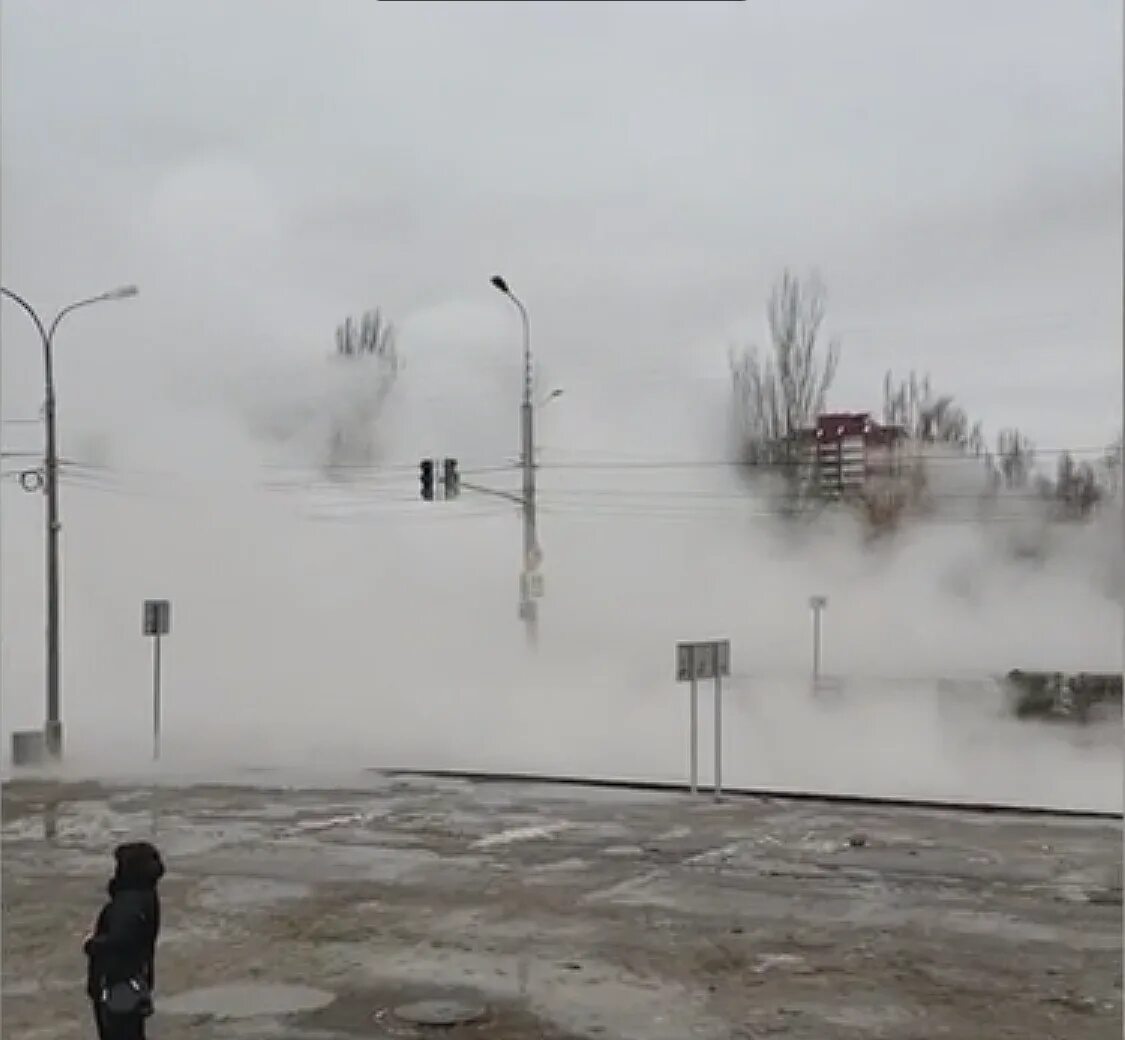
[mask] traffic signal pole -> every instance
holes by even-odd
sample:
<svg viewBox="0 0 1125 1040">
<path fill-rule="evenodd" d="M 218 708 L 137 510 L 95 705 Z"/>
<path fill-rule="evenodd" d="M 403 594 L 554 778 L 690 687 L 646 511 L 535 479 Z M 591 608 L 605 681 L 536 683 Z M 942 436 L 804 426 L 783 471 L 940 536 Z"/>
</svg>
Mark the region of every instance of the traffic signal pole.
<svg viewBox="0 0 1125 1040">
<path fill-rule="evenodd" d="M 462 489 L 503 499 L 520 506 L 523 518 L 525 567 L 520 576 L 520 618 L 524 619 L 529 647 L 537 646 L 538 626 L 536 594 L 532 581 L 537 572 L 539 556 L 535 523 L 535 496 L 534 469 L 529 476 L 525 465 L 523 493 L 508 492 L 461 480 L 455 459 L 445 459 L 444 472 L 440 480 L 443 498 L 449 499 L 458 497 Z M 432 501 L 438 497 L 434 460 L 427 459 L 420 462 L 421 499 Z M 534 444 L 528 438 L 528 410 L 521 410 L 525 433 L 524 444 Z"/>
<path fill-rule="evenodd" d="M 530 361 L 528 356 L 525 378 L 525 396 L 521 408 L 521 459 L 523 474 L 522 512 L 523 516 L 523 565 L 520 584 L 520 615 L 525 623 L 526 638 L 529 647 L 534 648 L 538 645 L 538 604 L 532 596 L 531 577 L 538 569 L 540 551 L 537 542 L 536 490 L 534 456 L 534 413 L 530 395 L 531 386 Z"/>
<path fill-rule="evenodd" d="M 541 551 L 537 542 L 536 487 L 534 440 L 534 407 L 532 399 L 533 378 L 530 341 L 530 324 L 528 312 L 522 301 L 514 294 L 501 276 L 495 274 L 490 281 L 493 286 L 510 299 L 519 312 L 522 326 L 523 370 L 523 389 L 520 413 L 521 447 L 521 465 L 523 477 L 522 511 L 523 515 L 523 563 L 520 578 L 519 616 L 524 622 L 528 647 L 534 649 L 538 643 L 538 604 L 532 592 L 532 579 L 537 573 L 541 558 Z"/>
<path fill-rule="evenodd" d="M 538 597 L 541 593 L 541 579 L 538 571 L 542 556 L 537 534 L 536 470 L 534 432 L 533 374 L 530 341 L 530 323 L 527 309 L 500 275 L 491 277 L 491 285 L 510 299 L 519 312 L 522 326 L 523 379 L 520 412 L 520 461 L 522 473 L 522 495 L 516 495 L 461 482 L 456 470 L 456 460 L 445 459 L 442 482 L 446 498 L 456 497 L 461 487 L 515 501 L 520 505 L 522 516 L 522 565 L 519 582 L 519 618 L 524 622 L 527 645 L 531 650 L 538 646 Z M 421 498 L 431 502 L 435 497 L 435 460 L 427 459 L 420 463 Z M 556 396 L 562 391 L 555 391 L 551 396 Z"/>
</svg>

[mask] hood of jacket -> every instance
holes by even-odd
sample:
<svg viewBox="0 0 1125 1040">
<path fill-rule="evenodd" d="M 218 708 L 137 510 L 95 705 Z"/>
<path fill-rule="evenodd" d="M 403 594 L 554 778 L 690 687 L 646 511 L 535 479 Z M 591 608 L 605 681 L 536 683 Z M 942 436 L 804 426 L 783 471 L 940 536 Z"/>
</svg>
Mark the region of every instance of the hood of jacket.
<svg viewBox="0 0 1125 1040">
<path fill-rule="evenodd" d="M 165 868 L 159 852 L 153 845 L 147 842 L 130 842 L 119 846 L 114 850 L 115 871 L 108 887 L 111 896 L 124 891 L 141 891 L 154 890 L 164 873 Z"/>
</svg>

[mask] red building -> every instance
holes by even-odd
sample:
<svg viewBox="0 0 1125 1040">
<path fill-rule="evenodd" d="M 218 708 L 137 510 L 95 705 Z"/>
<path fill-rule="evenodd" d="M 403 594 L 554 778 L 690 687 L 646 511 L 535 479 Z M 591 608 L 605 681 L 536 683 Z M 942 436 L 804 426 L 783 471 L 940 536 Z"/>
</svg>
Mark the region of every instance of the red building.
<svg viewBox="0 0 1125 1040">
<path fill-rule="evenodd" d="M 895 482 L 901 475 L 907 432 L 900 427 L 883 425 L 871 418 L 870 413 L 826 413 L 819 416 L 815 426 L 801 431 L 799 435 L 802 446 L 802 474 L 808 485 L 827 497 L 838 497 L 865 492 L 885 482 Z"/>
</svg>

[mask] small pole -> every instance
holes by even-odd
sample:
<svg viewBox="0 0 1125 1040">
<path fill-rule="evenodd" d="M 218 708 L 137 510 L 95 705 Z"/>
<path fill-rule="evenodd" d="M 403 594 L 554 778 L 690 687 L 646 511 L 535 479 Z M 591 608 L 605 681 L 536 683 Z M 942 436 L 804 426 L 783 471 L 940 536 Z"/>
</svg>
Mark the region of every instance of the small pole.
<svg viewBox="0 0 1125 1040">
<path fill-rule="evenodd" d="M 721 799 L 722 775 L 722 687 L 721 670 L 716 666 L 715 676 L 714 735 L 715 744 L 714 759 L 714 800 L 718 803 Z"/>
<path fill-rule="evenodd" d="M 158 761 L 160 757 L 161 713 L 161 637 L 158 633 L 154 638 L 153 691 L 153 760 Z"/>
<path fill-rule="evenodd" d="M 693 666 L 693 674 L 691 679 L 690 702 L 690 777 L 691 793 L 694 795 L 698 793 L 698 703 L 697 680 L 694 674 L 694 661 Z"/>
<path fill-rule="evenodd" d="M 813 657 L 813 675 L 814 681 L 819 680 L 820 672 L 820 610 L 818 606 L 814 610 L 814 634 Z"/>
<path fill-rule="evenodd" d="M 819 595 L 810 597 L 809 603 L 813 613 L 813 653 L 812 672 L 813 686 L 816 687 L 819 681 L 821 672 L 821 612 L 827 605 L 827 597 Z"/>
</svg>

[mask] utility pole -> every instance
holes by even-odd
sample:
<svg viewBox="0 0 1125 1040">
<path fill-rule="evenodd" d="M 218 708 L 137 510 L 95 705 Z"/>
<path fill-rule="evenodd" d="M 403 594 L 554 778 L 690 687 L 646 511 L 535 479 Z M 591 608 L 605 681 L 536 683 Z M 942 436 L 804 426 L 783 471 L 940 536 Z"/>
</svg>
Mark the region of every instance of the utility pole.
<svg viewBox="0 0 1125 1040">
<path fill-rule="evenodd" d="M 538 544 L 537 533 L 534 431 L 534 407 L 532 398 L 533 380 L 530 341 L 530 325 L 528 313 L 522 301 L 512 292 L 503 277 L 496 275 L 491 278 L 491 284 L 513 302 L 521 316 L 523 335 L 523 389 L 520 409 L 523 535 L 523 564 L 520 580 L 519 616 L 524 622 L 528 646 L 534 648 L 538 642 L 538 603 L 534 597 L 533 580 L 537 575 L 542 554 Z"/>
<path fill-rule="evenodd" d="M 60 622 L 60 562 L 59 558 L 61 526 L 58 497 L 58 463 L 56 417 L 56 402 L 53 371 L 53 341 L 55 333 L 62 319 L 73 310 L 97 303 L 128 298 L 137 295 L 136 286 L 126 286 L 68 305 L 58 312 L 49 327 L 45 327 L 37 313 L 26 300 L 6 288 L 0 287 L 0 294 L 9 298 L 23 308 L 33 320 L 41 340 L 44 364 L 45 392 L 43 413 L 45 425 L 45 453 L 43 473 L 43 488 L 46 499 L 46 587 L 47 609 L 46 638 L 46 712 L 44 735 L 46 749 L 50 758 L 59 759 L 62 755 L 61 685 L 60 676 L 61 645 Z"/>
</svg>

